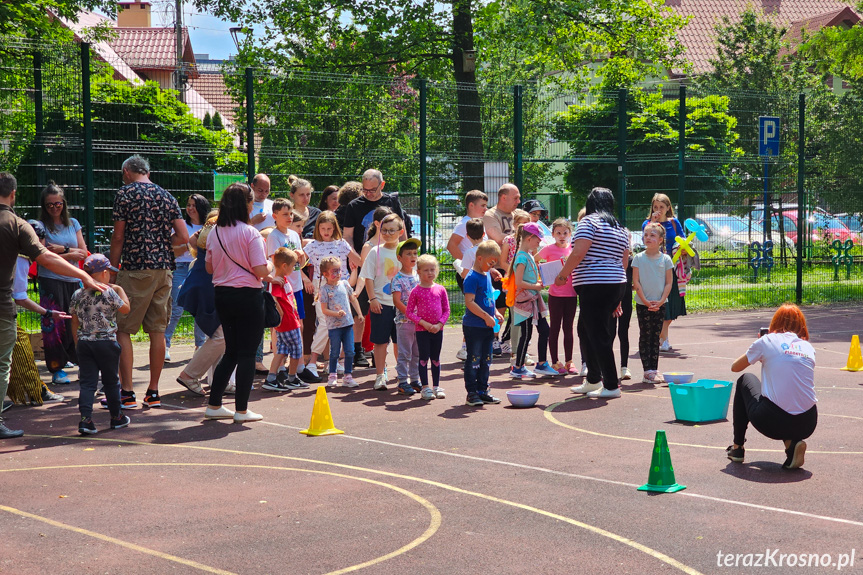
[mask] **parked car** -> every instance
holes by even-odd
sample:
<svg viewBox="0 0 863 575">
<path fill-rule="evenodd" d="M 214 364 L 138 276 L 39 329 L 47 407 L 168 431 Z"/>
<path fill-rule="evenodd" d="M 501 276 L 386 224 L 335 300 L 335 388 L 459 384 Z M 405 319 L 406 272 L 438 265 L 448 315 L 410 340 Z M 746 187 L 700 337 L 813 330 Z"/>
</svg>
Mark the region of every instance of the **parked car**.
<svg viewBox="0 0 863 575">
<path fill-rule="evenodd" d="M 834 216 L 822 211 L 814 211 L 808 218 L 807 226 L 811 231 L 811 240 L 816 242 L 826 239 L 832 240 L 837 239 L 844 241 L 851 239 L 855 244 L 860 242 L 860 234 L 852 232 L 844 223 Z M 788 210 L 781 213 L 782 222 L 785 234 L 796 243 L 798 230 L 796 210 Z M 778 231 L 780 214 L 775 214 L 772 219 L 772 228 Z"/>
<path fill-rule="evenodd" d="M 835 215 L 836 218 L 849 228 L 850 231 L 859 235 L 863 234 L 863 215 L 859 214 L 854 214 L 840 213 Z"/>
<path fill-rule="evenodd" d="M 749 222 L 737 216 L 725 214 L 698 214 L 693 218 L 704 227 L 709 239 L 705 242 L 696 242 L 696 248 L 702 251 L 714 251 L 722 249 L 733 251 L 744 251 L 754 242 L 762 243 L 764 236 L 764 230 L 759 222 Z M 787 248 L 793 248 L 793 242 L 788 236 L 783 237 L 778 231 L 778 227 L 773 227 L 770 236 L 776 249 L 784 242 Z"/>
</svg>

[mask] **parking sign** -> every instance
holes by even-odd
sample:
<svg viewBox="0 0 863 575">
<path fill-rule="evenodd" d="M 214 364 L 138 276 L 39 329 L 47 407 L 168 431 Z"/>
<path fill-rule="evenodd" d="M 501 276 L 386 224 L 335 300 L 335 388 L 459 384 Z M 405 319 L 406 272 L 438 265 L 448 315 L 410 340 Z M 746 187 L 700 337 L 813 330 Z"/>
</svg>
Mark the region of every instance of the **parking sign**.
<svg viewBox="0 0 863 575">
<path fill-rule="evenodd" d="M 780 147 L 780 117 L 775 117 L 761 116 L 759 119 L 759 156 L 778 156 Z"/>
</svg>

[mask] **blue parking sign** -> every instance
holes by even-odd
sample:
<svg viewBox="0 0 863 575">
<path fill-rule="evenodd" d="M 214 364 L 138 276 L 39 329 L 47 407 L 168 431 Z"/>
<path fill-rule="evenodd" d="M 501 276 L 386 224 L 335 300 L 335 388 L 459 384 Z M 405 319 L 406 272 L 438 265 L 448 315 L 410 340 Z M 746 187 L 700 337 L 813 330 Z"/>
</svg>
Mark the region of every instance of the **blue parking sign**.
<svg viewBox="0 0 863 575">
<path fill-rule="evenodd" d="M 780 117 L 775 117 L 761 116 L 759 119 L 759 156 L 778 156 L 780 148 Z"/>
</svg>

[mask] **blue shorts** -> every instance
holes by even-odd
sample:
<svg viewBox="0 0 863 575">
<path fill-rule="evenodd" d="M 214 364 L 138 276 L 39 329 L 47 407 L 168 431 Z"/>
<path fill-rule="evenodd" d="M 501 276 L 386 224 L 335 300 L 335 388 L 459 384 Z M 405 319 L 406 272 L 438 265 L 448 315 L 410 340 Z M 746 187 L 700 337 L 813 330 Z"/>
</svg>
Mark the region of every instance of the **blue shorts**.
<svg viewBox="0 0 863 575">
<path fill-rule="evenodd" d="M 276 349 L 278 354 L 287 356 L 288 358 L 297 359 L 302 358 L 302 338 L 300 329 L 295 329 L 284 332 L 276 332 L 277 340 Z"/>
<path fill-rule="evenodd" d="M 297 307 L 297 311 L 299 319 L 301 320 L 305 319 L 304 299 L 303 295 L 303 291 L 302 289 L 293 293 L 296 301 Z"/>
</svg>

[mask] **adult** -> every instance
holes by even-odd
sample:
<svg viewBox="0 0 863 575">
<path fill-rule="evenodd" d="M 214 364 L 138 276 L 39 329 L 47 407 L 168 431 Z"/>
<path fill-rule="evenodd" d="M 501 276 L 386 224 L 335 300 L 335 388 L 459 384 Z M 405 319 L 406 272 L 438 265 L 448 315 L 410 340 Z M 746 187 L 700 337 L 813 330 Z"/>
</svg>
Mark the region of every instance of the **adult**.
<svg viewBox="0 0 863 575">
<path fill-rule="evenodd" d="M 187 244 L 190 238 L 176 199 L 168 192 L 150 180 L 150 166 L 146 158 L 133 154 L 122 163 L 122 179 L 124 184 L 116 194 L 113 207 L 114 226 L 109 255 L 112 266 L 120 268 L 116 282 L 127 294 L 131 308 L 128 314 L 117 316 L 117 340 L 121 348 L 120 363 L 121 403 L 124 409 L 136 408 L 137 404 L 133 386 L 133 349 L 131 337 L 142 328 L 149 337 L 149 382 L 143 403 L 151 407 L 160 407 L 158 385 L 165 358 L 166 341 L 165 336 L 170 310 L 172 283 L 172 272 L 175 267 L 173 246 Z"/>
<path fill-rule="evenodd" d="M 248 222 L 253 200 L 251 187 L 237 183 L 229 185 L 222 195 L 215 229 L 209 233 L 206 242 L 206 271 L 212 275 L 215 288 L 215 306 L 225 338 L 225 352 L 214 372 L 205 419 L 232 419 L 236 422 L 258 421 L 263 417 L 248 409 L 248 401 L 255 372 L 255 351 L 264 331 L 264 322 L 262 282 L 269 274 L 265 244 L 261 234 Z M 222 398 L 233 370 L 236 369 L 235 413 L 222 406 Z"/>
<path fill-rule="evenodd" d="M 321 212 L 326 211 L 330 211 L 335 212 L 339 205 L 339 187 L 334 185 L 326 186 L 322 192 L 320 201 L 317 207 Z"/>
<path fill-rule="evenodd" d="M 675 217 L 670 198 L 666 194 L 656 193 L 653 198 L 651 204 L 651 211 L 647 218 L 642 225 L 642 231 L 648 223 L 654 222 L 659 223 L 666 229 L 666 254 L 672 255 L 676 236 L 686 236 L 685 231 L 679 220 Z M 680 295 L 677 274 L 672 273 L 672 288 L 665 306 L 665 318 L 660 334 L 660 351 L 671 351 L 668 332 L 672 322 L 679 317 L 686 315 L 685 299 Z"/>
<path fill-rule="evenodd" d="M 249 223 L 259 231 L 275 225 L 272 213 L 273 200 L 268 199 L 271 189 L 271 182 L 269 178 L 266 174 L 259 173 L 252 178 L 251 186 L 253 191 L 254 199 L 251 210 Z"/>
<path fill-rule="evenodd" d="M 513 233 L 513 213 L 519 204 L 521 199 L 520 192 L 517 186 L 511 183 L 504 183 L 498 190 L 498 199 L 495 206 L 486 210 L 483 216 L 485 232 L 488 238 L 495 241 L 502 249 L 504 238 Z M 503 315 L 507 315 L 507 321 L 500 338 L 496 335 L 493 341 L 493 353 L 498 356 L 504 353 L 511 353 L 510 337 L 512 319 L 507 313 L 506 294 L 502 289 L 500 278 L 492 277 L 494 289 L 500 290 L 500 294 L 495 303 L 495 308 Z M 498 262 L 501 267 L 496 269 L 501 277 L 506 273 L 502 262 Z"/>
<path fill-rule="evenodd" d="M 190 252 L 190 244 L 184 244 L 174 248 L 175 262 L 175 268 L 172 277 L 171 299 L 172 303 L 170 319 L 165 332 L 166 347 L 165 362 L 170 361 L 170 351 L 172 338 L 184 309 L 178 302 L 179 293 L 189 274 L 190 265 L 194 259 Z M 185 220 L 188 233 L 191 237 L 197 232 L 201 230 L 210 210 L 210 202 L 203 196 L 199 194 L 191 194 L 187 200 Z M 195 321 L 194 326 L 194 337 L 196 349 L 200 347 L 207 337 Z"/>
<path fill-rule="evenodd" d="M 346 210 L 343 236 L 354 248 L 357 253 L 361 253 L 366 237 L 366 231 L 372 221 L 375 209 L 380 206 L 387 206 L 404 221 L 405 227 L 400 236 L 401 241 L 411 236 L 411 221 L 406 215 L 396 195 L 384 194 L 383 190 L 386 183 L 381 172 L 375 169 L 367 169 L 362 176 L 362 191 L 363 195 L 350 202 Z"/>
<path fill-rule="evenodd" d="M 582 385 L 571 388 L 574 393 L 586 394 L 590 397 L 611 398 L 620 397 L 618 374 L 613 347 L 616 323 L 614 315 L 624 296 L 627 283 L 625 268 L 629 258 L 629 234 L 614 215 L 614 198 L 612 192 L 606 188 L 596 187 L 588 195 L 585 207 L 585 216 L 578 224 L 572 243 L 573 248 L 554 284 L 561 286 L 570 280 L 579 296 L 580 313 L 584 320 L 588 370 L 586 380 Z"/>
<path fill-rule="evenodd" d="M 69 216 L 66 198 L 63 190 L 52 181 L 41 192 L 40 220 L 45 230 L 45 238 L 43 243 L 47 249 L 73 264 L 87 257 L 87 249 L 82 232 L 82 227 L 77 220 Z M 77 365 L 77 357 L 70 319 L 56 322 L 54 330 L 43 334 L 46 364 L 54 384 L 68 384 L 70 381 L 64 370 L 68 361 Z M 47 309 L 68 313 L 72 295 L 79 287 L 79 280 L 75 277 L 58 274 L 42 266 L 38 266 L 40 304 Z"/>
<path fill-rule="evenodd" d="M 311 182 L 291 174 L 288 179 L 290 187 L 290 193 L 291 199 L 294 205 L 293 211 L 301 215 L 304 219 L 303 231 L 301 235 L 303 239 L 309 239 L 313 238 L 314 230 L 318 215 L 321 213 L 321 210 L 313 206 L 309 207 L 313 190 Z"/>
<path fill-rule="evenodd" d="M 814 381 L 815 375 L 815 352 L 808 340 L 809 335 L 804 313 L 794 304 L 785 304 L 775 312 L 767 333 L 752 343 L 746 353 L 737 359 L 731 366 L 732 372 L 739 372 L 760 361 L 763 383 L 752 373 L 743 374 L 737 381 L 733 405 L 733 444 L 726 449 L 727 458 L 736 462 L 743 462 L 745 435 L 749 423 L 764 436 L 784 442 L 786 458 L 782 468 L 793 469 L 803 466 L 806 447 L 805 439 L 811 436 L 817 426 L 817 411 Z"/>
<path fill-rule="evenodd" d="M 94 281 L 89 275 L 44 247 L 31 226 L 15 214 L 13 208 L 16 199 L 17 181 L 13 175 L 7 172 L 0 172 L 0 399 L 5 397 L 8 389 L 12 355 L 17 335 L 16 306 L 12 297 L 15 273 L 19 254 L 56 273 L 77 278 L 89 289 L 106 290 L 106 285 Z M 22 436 L 24 431 L 7 428 L 0 416 L 0 440 Z"/>
</svg>

